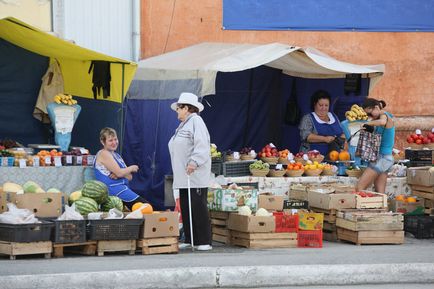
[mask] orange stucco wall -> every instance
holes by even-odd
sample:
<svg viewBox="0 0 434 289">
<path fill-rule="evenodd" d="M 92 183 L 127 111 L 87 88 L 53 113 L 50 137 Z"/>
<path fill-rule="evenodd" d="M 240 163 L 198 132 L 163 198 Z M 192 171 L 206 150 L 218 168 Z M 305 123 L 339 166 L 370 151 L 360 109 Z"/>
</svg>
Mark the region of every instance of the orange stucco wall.
<svg viewBox="0 0 434 289">
<path fill-rule="evenodd" d="M 434 33 L 347 32 L 255 31 L 226 31 L 222 29 L 222 1 L 208 0 L 142 0 L 141 45 L 141 58 L 146 58 L 202 42 L 261 43 L 281 42 L 298 46 L 312 46 L 340 60 L 360 64 L 375 64 L 384 63 L 386 67 L 386 72 L 383 78 L 371 93 L 372 97 L 383 99 L 388 103 L 388 110 L 397 115 L 417 115 L 434 116 Z"/>
</svg>

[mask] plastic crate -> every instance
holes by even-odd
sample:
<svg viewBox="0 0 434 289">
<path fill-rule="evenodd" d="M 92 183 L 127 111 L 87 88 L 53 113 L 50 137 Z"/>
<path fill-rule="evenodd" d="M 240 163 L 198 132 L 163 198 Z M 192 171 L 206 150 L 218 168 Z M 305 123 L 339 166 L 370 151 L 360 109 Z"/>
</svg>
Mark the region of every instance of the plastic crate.
<svg viewBox="0 0 434 289">
<path fill-rule="evenodd" d="M 15 158 L 13 157 L 0 157 L 0 165 L 3 167 L 10 167 L 14 166 L 14 164 Z"/>
<path fill-rule="evenodd" d="M 89 220 L 86 228 L 87 232 L 87 240 L 132 240 L 139 239 L 140 228 L 143 223 L 143 219 L 106 219 L 104 220 Z"/>
<path fill-rule="evenodd" d="M 412 234 L 415 238 L 419 239 L 423 239 L 434 238 L 434 216 L 418 216 L 404 215 L 404 231 Z"/>
<path fill-rule="evenodd" d="M 425 161 L 429 163 L 433 163 L 434 155 L 434 154 L 433 150 L 416 150 L 406 149 L 405 152 L 405 158 L 410 160 L 411 161 Z"/>
<path fill-rule="evenodd" d="M 54 236 L 53 241 L 55 243 L 81 243 L 86 241 L 86 220 L 55 220 Z"/>
<path fill-rule="evenodd" d="M 222 165 L 223 175 L 226 177 L 235 177 L 246 176 L 250 176 L 250 171 L 249 166 L 255 161 L 253 160 L 251 161 L 236 161 L 224 162 Z"/>
<path fill-rule="evenodd" d="M 40 222 L 42 223 L 28 224 L 10 224 L 0 223 L 0 241 L 17 242 L 29 242 L 50 241 L 51 239 L 52 228 L 54 227 L 54 223 L 45 221 Z"/>
<path fill-rule="evenodd" d="M 275 228 L 275 232 L 298 232 L 299 226 L 299 216 L 295 214 L 296 215 L 292 215 L 282 212 L 273 212 L 273 217 L 274 215 L 276 227 Z"/>
<path fill-rule="evenodd" d="M 322 248 L 323 244 L 323 234 L 322 230 L 319 230 L 301 231 L 302 230 L 298 231 L 298 236 L 297 247 L 304 248 Z"/>
<path fill-rule="evenodd" d="M 212 163 L 211 168 L 211 172 L 215 174 L 217 177 L 217 175 L 221 175 L 222 173 L 222 161 L 217 161 L 213 160 Z"/>
</svg>

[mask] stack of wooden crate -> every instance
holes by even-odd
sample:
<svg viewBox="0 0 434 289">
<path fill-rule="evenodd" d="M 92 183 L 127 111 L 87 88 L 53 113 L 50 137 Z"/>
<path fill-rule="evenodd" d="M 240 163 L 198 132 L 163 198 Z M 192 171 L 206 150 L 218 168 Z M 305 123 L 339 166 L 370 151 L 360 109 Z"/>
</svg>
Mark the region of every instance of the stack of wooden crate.
<svg viewBox="0 0 434 289">
<path fill-rule="evenodd" d="M 422 199 L 425 207 L 425 214 L 434 215 L 434 171 L 430 171 L 430 167 L 421 167 L 419 168 L 410 168 L 408 171 L 407 182 L 411 187 L 413 195 L 417 196 L 418 198 Z"/>
<path fill-rule="evenodd" d="M 230 244 L 231 237 L 231 233 L 227 226 L 230 212 L 218 211 L 210 211 L 211 224 L 212 232 L 212 240 L 221 243 L 226 244 Z"/>
</svg>

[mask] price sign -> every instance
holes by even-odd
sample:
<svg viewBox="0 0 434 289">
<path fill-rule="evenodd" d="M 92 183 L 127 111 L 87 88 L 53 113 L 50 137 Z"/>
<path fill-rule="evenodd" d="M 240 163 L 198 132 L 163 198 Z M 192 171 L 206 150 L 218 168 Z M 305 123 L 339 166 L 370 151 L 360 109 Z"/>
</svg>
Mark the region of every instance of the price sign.
<svg viewBox="0 0 434 289">
<path fill-rule="evenodd" d="M 283 169 L 282 164 L 277 164 L 276 166 L 276 170 L 282 170 Z"/>
<path fill-rule="evenodd" d="M 1 166 L 6 167 L 8 166 L 8 157 L 2 157 L 1 160 Z"/>
<path fill-rule="evenodd" d="M 17 151 L 24 151 L 24 148 L 16 148 Z"/>
<path fill-rule="evenodd" d="M 80 150 L 81 154 L 87 154 L 88 152 L 86 149 L 82 148 L 78 149 Z"/>
<path fill-rule="evenodd" d="M 39 167 L 40 165 L 40 161 L 39 157 L 33 157 L 33 167 Z"/>
<path fill-rule="evenodd" d="M 239 152 L 234 152 L 233 155 L 234 159 L 236 159 L 236 160 L 240 159 L 240 155 Z"/>
<path fill-rule="evenodd" d="M 77 165 L 82 165 L 82 156 L 77 156 Z"/>
<path fill-rule="evenodd" d="M 51 165 L 51 156 L 46 156 L 44 159 L 44 161 L 47 166 Z"/>
<path fill-rule="evenodd" d="M 66 164 L 72 164 L 72 156 L 71 155 L 67 155 L 66 158 Z"/>
<path fill-rule="evenodd" d="M 55 157 L 54 158 L 54 165 L 57 167 L 61 167 L 62 165 L 61 161 L 61 157 L 57 156 Z"/>
<path fill-rule="evenodd" d="M 26 166 L 26 159 L 19 159 L 19 167 L 21 168 L 25 168 Z"/>
<path fill-rule="evenodd" d="M 276 148 L 274 144 L 272 143 L 269 144 L 271 148 Z"/>
<path fill-rule="evenodd" d="M 95 156 L 91 155 L 88 155 L 87 158 L 87 164 L 88 166 L 92 166 L 93 165 Z"/>
</svg>

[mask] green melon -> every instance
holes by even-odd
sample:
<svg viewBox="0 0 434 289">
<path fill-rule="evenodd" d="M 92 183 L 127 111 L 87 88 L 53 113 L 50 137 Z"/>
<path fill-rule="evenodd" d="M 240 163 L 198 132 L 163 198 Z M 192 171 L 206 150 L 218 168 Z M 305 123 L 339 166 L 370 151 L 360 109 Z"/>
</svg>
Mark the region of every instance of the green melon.
<svg viewBox="0 0 434 289">
<path fill-rule="evenodd" d="M 82 196 L 94 199 L 98 204 L 102 204 L 108 200 L 108 190 L 107 186 L 103 183 L 99 181 L 95 180 L 92 180 L 85 183 L 81 191 L 82 191 Z"/>
<path fill-rule="evenodd" d="M 111 209 L 114 208 L 115 208 L 122 212 L 123 210 L 123 202 L 119 197 L 115 196 L 109 196 L 108 199 L 108 201 L 102 204 L 101 207 L 102 211 L 107 212 Z"/>
<path fill-rule="evenodd" d="M 74 202 L 76 210 L 77 211 L 81 214 L 81 215 L 86 216 L 90 213 L 94 212 L 98 212 L 98 205 L 96 201 L 90 198 L 86 197 L 81 197 L 81 198 Z"/>
<path fill-rule="evenodd" d="M 82 193 L 81 190 L 73 192 L 69 196 L 69 204 L 71 204 L 78 200 L 78 199 L 82 197 Z"/>
</svg>

